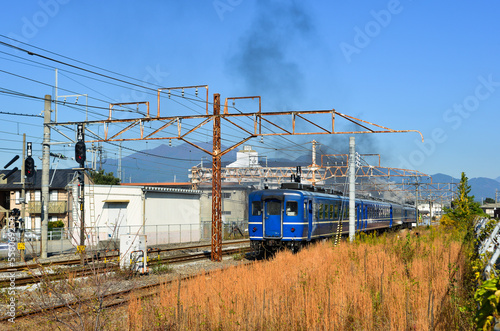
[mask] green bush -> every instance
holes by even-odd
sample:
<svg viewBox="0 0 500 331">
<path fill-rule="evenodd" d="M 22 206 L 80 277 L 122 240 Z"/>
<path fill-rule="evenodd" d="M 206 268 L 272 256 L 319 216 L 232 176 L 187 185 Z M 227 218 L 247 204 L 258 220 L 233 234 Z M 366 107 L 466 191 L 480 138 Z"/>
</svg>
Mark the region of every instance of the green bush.
<svg viewBox="0 0 500 331">
<path fill-rule="evenodd" d="M 49 221 L 48 224 L 48 228 L 49 230 L 55 228 L 64 228 L 64 224 L 63 221 L 59 220 L 55 221 Z"/>
</svg>

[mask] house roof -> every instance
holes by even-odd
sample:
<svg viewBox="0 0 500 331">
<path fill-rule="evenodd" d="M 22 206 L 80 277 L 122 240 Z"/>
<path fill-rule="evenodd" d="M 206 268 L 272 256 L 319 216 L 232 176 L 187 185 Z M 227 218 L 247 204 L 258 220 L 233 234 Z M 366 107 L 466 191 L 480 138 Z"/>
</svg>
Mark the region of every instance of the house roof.
<svg viewBox="0 0 500 331">
<path fill-rule="evenodd" d="M 49 173 L 49 185 L 51 189 L 65 189 L 66 187 L 72 180 L 76 174 L 76 170 L 68 169 L 59 169 L 55 170 L 51 169 Z M 7 178 L 7 183 L 5 184 L 0 179 L 0 190 L 16 190 L 22 188 L 21 181 L 21 170 L 19 170 Z M 25 187 L 28 189 L 41 189 L 41 185 L 42 173 L 39 169 L 32 178 L 25 178 Z M 0 170 L 0 174 L 5 174 L 9 172 L 9 170 Z"/>
<path fill-rule="evenodd" d="M 125 186 L 164 186 L 173 187 L 177 186 L 186 187 L 191 187 L 192 184 L 189 182 L 164 182 L 162 183 L 120 183 L 120 185 Z"/>
<path fill-rule="evenodd" d="M 488 203 L 483 205 L 480 207 L 483 209 L 491 209 L 500 208 L 500 203 Z"/>
</svg>

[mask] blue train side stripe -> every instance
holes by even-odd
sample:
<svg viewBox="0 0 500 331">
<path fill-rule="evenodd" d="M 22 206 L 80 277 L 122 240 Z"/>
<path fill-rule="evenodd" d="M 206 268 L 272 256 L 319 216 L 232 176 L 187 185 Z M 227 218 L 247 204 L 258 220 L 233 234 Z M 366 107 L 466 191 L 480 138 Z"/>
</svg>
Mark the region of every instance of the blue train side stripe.
<svg viewBox="0 0 500 331">
<path fill-rule="evenodd" d="M 332 194 L 328 194 L 309 189 L 285 188 L 281 189 L 260 190 L 252 192 L 249 196 L 248 213 L 249 226 L 248 231 L 254 246 L 260 241 L 260 245 L 264 247 L 268 246 L 267 239 L 273 242 L 267 247 L 271 249 L 281 246 L 286 246 L 293 249 L 299 247 L 304 243 L 321 238 L 331 238 L 339 231 L 346 233 L 349 222 L 348 215 L 348 197 Z M 394 226 L 404 226 L 416 222 L 417 212 L 415 207 L 398 203 L 364 199 L 357 198 L 355 202 L 355 226 L 356 232 L 366 231 L 376 229 L 390 228 Z M 297 187 L 302 187 L 299 183 Z"/>
</svg>

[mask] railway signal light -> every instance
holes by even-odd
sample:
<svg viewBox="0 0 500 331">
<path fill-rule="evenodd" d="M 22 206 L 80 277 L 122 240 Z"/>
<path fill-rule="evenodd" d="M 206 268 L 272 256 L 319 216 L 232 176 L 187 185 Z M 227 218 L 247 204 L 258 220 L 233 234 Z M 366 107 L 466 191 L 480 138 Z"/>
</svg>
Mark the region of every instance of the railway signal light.
<svg viewBox="0 0 500 331">
<path fill-rule="evenodd" d="M 84 172 L 82 171 L 78 171 L 78 181 L 80 184 L 84 183 Z"/>
<path fill-rule="evenodd" d="M 29 178 L 33 177 L 33 176 L 35 172 L 35 166 L 34 159 L 30 156 L 28 156 L 25 161 L 25 176 Z"/>
<path fill-rule="evenodd" d="M 78 141 L 75 146 L 75 160 L 79 163 L 82 168 L 84 167 L 84 163 L 86 159 L 86 147 L 84 141 Z"/>
</svg>

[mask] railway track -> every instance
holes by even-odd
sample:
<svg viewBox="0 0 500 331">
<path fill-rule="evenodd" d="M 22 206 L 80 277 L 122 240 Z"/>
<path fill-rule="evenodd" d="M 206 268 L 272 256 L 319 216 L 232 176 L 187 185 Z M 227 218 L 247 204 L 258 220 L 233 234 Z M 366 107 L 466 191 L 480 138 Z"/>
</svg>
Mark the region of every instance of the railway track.
<svg viewBox="0 0 500 331">
<path fill-rule="evenodd" d="M 81 264 L 81 258 L 73 258 L 71 259 L 56 261 L 52 261 L 37 263 L 28 263 L 11 267 L 0 267 L 0 278 L 2 273 L 11 272 L 17 272 L 36 269 L 41 267 L 58 266 L 68 266 Z M 154 254 L 159 254 L 191 249 L 199 249 L 210 248 L 212 244 L 205 244 L 201 245 L 183 246 L 159 249 L 155 248 L 147 252 L 149 255 Z M 116 258 L 119 254 L 118 251 L 96 251 L 91 258 L 87 259 L 92 262 L 99 261 L 104 261 L 108 259 Z M 222 245 L 230 245 L 235 244 L 248 243 L 250 239 L 243 239 L 245 240 L 240 240 L 228 242 L 223 242 Z"/>
<path fill-rule="evenodd" d="M 28 268 L 33 275 L 23 277 L 16 277 L 16 287 L 21 286 L 38 283 L 42 277 L 47 280 L 54 281 L 67 278 L 69 273 L 74 277 L 83 277 L 97 273 L 105 273 L 115 271 L 119 269 L 118 261 L 108 262 L 104 262 L 104 256 L 97 261 L 94 261 L 82 268 L 65 270 L 61 273 L 55 273 L 42 276 L 33 274 L 41 267 L 37 265 L 32 269 L 26 266 L 20 270 L 16 269 L 18 271 L 24 271 Z M 200 260 L 210 258 L 210 252 L 201 252 L 189 253 L 151 259 L 150 262 L 162 264 L 173 264 Z M 160 250 L 154 252 L 169 252 L 190 249 L 194 249 L 210 247 L 210 245 L 198 245 L 200 246 L 180 247 Z M 80 264 L 80 259 L 77 260 L 65 261 L 70 263 L 49 264 L 43 267 L 49 267 L 65 265 L 76 265 Z M 223 254 L 234 254 L 246 249 L 246 248 L 236 248 L 223 250 Z M 10 286 L 10 280 L 7 278 L 0 280 L 0 288 L 2 288 Z M 225 245 L 245 243 L 249 240 L 235 242 L 225 243 Z M 14 272 L 14 270 L 6 269 L 10 272 Z M 107 256 L 108 259 L 112 256 Z"/>
<path fill-rule="evenodd" d="M 148 293 L 140 294 L 139 297 L 144 298 L 152 296 L 157 294 L 157 291 L 151 291 L 160 286 L 174 282 L 179 280 L 182 281 L 196 277 L 198 274 L 183 276 L 179 278 L 131 288 L 120 291 L 107 294 L 103 297 L 104 301 L 102 308 L 105 309 L 126 304 L 129 300 L 129 294 L 133 292 L 148 291 Z M 24 317 L 32 316 L 50 311 L 64 310 L 75 305 L 89 302 L 96 299 L 94 298 L 89 298 L 79 302 L 75 301 L 57 305 L 47 308 L 23 311 L 16 314 L 16 319 Z M 201 252 L 192 255 L 186 254 L 182 256 L 171 257 L 163 259 L 162 261 L 168 261 L 168 263 L 176 263 L 187 262 L 204 259 L 211 256 L 205 252 Z M 242 247 L 240 248 L 222 249 L 222 255 L 225 256 L 237 253 L 245 253 L 250 252 L 250 247 Z M 10 316 L 0 317 L 0 321 L 4 321 L 10 318 Z M 206 274 L 210 274 L 214 271 L 207 271 Z"/>
</svg>

